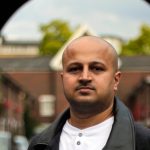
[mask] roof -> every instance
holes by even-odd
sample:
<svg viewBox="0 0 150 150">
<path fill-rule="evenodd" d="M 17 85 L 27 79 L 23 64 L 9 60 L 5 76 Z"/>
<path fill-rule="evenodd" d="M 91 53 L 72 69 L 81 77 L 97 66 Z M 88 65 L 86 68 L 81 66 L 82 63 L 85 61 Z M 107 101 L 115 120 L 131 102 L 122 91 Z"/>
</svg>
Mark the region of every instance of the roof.
<svg viewBox="0 0 150 150">
<path fill-rule="evenodd" d="M 63 46 L 54 57 L 50 60 L 49 64 L 52 70 L 61 70 L 62 68 L 62 55 L 65 49 L 69 44 L 70 42 L 76 38 L 81 37 L 79 36 L 90 35 L 98 36 L 89 26 L 85 25 L 81 25 L 70 38 Z M 112 44 L 117 51 L 117 53 L 120 53 L 121 49 L 121 42 L 122 42 L 124 41 L 120 38 L 113 36 L 100 36 L 104 39 Z M 119 66 L 120 64 L 120 59 L 119 61 Z"/>
<path fill-rule="evenodd" d="M 4 46 L 8 46 L 6 45 L 11 46 L 9 45 L 14 46 L 34 46 L 38 47 L 40 43 L 40 41 L 28 41 L 30 40 L 23 41 L 19 40 L 21 41 L 15 41 L 3 40 L 2 46 L 3 45 Z"/>
<path fill-rule="evenodd" d="M 49 65 L 49 63 L 51 59 L 49 56 L 39 56 L 41 57 L 36 57 L 12 58 L 1 58 L 0 61 L 0 71 L 5 72 L 23 71 L 32 72 L 47 72 L 52 71 L 52 70 Z M 118 59 L 120 59 L 121 65 L 120 69 L 123 71 L 150 71 L 150 56 L 132 56 L 128 57 L 126 56 L 122 56 Z"/>
<path fill-rule="evenodd" d="M 4 74 L 1 74 L 1 76 L 3 79 L 3 81 L 10 81 L 8 82 L 14 86 L 12 87 L 14 87 L 18 90 L 25 92 L 25 94 L 27 94 L 31 99 L 35 99 L 34 95 L 32 94 L 26 89 L 18 82 L 12 78 L 12 76 L 6 73 L 2 73 Z"/>
<path fill-rule="evenodd" d="M 5 72 L 22 71 L 37 71 L 35 72 L 42 71 L 50 71 L 49 62 L 51 58 L 49 57 L 51 56 L 43 56 L 39 57 L 32 57 L 16 58 L 1 58 L 0 61 L 0 71 Z"/>
<path fill-rule="evenodd" d="M 121 61 L 121 68 L 119 68 L 123 71 L 150 71 L 150 56 L 134 56 L 126 57 L 128 56 L 124 57 L 126 56 L 122 57 L 124 56 L 120 57 Z"/>
</svg>

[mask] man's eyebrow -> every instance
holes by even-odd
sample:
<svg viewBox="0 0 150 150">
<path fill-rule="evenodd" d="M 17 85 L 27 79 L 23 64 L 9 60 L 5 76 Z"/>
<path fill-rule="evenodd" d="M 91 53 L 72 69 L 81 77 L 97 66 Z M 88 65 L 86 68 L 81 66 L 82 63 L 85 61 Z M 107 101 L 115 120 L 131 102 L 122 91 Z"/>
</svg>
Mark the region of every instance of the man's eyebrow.
<svg viewBox="0 0 150 150">
<path fill-rule="evenodd" d="M 69 62 L 67 65 L 67 66 L 78 65 L 82 65 L 82 63 L 74 61 L 73 62 Z"/>
<path fill-rule="evenodd" d="M 106 64 L 102 61 L 93 61 L 89 62 L 89 65 L 92 65 L 90 64 L 95 65 L 98 64 L 106 66 L 104 65 Z M 82 62 L 74 61 L 72 61 L 68 63 L 67 66 L 74 65 L 82 65 Z"/>
</svg>

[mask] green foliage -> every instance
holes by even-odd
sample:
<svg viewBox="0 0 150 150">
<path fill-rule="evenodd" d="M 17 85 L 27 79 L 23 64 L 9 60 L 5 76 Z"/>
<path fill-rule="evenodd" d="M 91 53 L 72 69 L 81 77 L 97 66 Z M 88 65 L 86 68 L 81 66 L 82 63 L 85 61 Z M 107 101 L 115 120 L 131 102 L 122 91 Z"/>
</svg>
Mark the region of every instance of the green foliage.
<svg viewBox="0 0 150 150">
<path fill-rule="evenodd" d="M 31 111 L 28 105 L 27 107 L 26 105 L 23 117 L 24 121 L 25 132 L 25 136 L 29 139 L 34 135 L 34 128 L 38 126 L 39 122 L 34 118 L 33 117 L 31 114 Z"/>
<path fill-rule="evenodd" d="M 43 55 L 50 55 L 52 56 L 56 54 L 57 52 L 69 38 L 72 35 L 73 31 L 70 26 L 69 23 L 61 20 L 56 20 L 58 19 L 54 20 L 45 25 L 41 25 L 40 29 L 43 34 L 43 38 L 40 44 L 39 50 L 40 48 L 40 54 Z"/>
<path fill-rule="evenodd" d="M 143 25 L 142 26 L 140 31 L 140 35 L 136 38 L 131 40 L 129 40 L 129 42 L 122 45 L 122 50 L 121 55 L 127 56 L 140 55 L 150 55 L 150 26 L 149 26 L 145 24 Z"/>
<path fill-rule="evenodd" d="M 2 115 L 4 110 L 3 104 L 0 100 L 0 117 Z"/>
</svg>

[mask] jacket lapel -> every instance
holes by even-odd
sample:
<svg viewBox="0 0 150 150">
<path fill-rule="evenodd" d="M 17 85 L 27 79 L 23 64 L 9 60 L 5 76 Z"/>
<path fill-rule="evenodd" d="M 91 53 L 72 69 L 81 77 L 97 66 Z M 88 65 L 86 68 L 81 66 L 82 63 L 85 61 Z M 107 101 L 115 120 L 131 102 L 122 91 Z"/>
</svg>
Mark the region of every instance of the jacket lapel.
<svg viewBox="0 0 150 150">
<path fill-rule="evenodd" d="M 49 127 L 40 134 L 38 136 L 35 141 L 35 143 L 33 143 L 33 150 L 59 150 L 59 141 L 61 132 L 64 125 L 66 121 L 70 116 L 70 110 L 68 109 L 66 110 L 61 114 L 60 115 Z"/>
<path fill-rule="evenodd" d="M 111 133 L 107 143 L 103 150 L 135 150 L 135 139 L 134 126 L 132 117 L 128 109 L 121 101 L 116 99 L 115 104 L 115 109 L 114 113 L 115 118 Z"/>
</svg>

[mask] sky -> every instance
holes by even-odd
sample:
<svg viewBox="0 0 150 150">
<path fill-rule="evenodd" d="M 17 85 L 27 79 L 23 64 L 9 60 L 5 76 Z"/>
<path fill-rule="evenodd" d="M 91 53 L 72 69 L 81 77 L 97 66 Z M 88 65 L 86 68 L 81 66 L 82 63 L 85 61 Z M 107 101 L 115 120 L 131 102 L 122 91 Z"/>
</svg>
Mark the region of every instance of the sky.
<svg viewBox="0 0 150 150">
<path fill-rule="evenodd" d="M 42 36 L 38 26 L 45 24 L 55 19 L 61 19 L 67 21 L 73 27 L 82 24 L 87 24 L 94 31 L 99 35 L 110 35 L 117 36 L 123 39 L 130 40 L 128 39 L 134 38 L 139 35 L 141 25 L 145 23 L 150 25 L 150 5 L 143 0 L 31 0 L 26 3 L 17 10 L 10 18 L 3 27 L 1 31 L 2 35 L 4 35 L 6 39 L 11 40 L 40 40 Z"/>
</svg>

